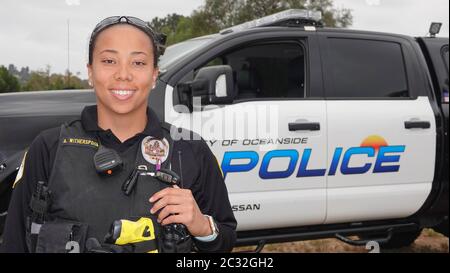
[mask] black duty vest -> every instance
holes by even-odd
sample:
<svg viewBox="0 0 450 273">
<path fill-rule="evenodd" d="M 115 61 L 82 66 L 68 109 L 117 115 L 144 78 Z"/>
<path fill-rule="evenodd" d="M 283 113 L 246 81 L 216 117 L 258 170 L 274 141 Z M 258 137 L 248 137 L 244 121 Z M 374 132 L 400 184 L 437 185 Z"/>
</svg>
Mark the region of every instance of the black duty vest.
<svg viewBox="0 0 450 273">
<path fill-rule="evenodd" d="M 117 174 L 106 177 L 97 174 L 93 161 L 93 157 L 98 148 L 98 142 L 97 137 L 84 131 L 80 121 L 75 121 L 68 125 L 62 125 L 54 164 L 48 184 L 51 195 L 51 205 L 48 212 L 50 218 L 64 219 L 89 224 L 87 237 L 93 237 L 102 242 L 114 220 L 126 219 L 143 216 L 152 218 L 157 231 L 161 228 L 156 221 L 156 217 L 150 214 L 151 204 L 148 199 L 155 193 L 168 186 L 151 176 L 140 176 L 134 189 L 130 195 L 126 196 L 122 190 L 122 185 L 137 165 L 146 165 L 149 171 L 154 172 L 156 167 L 145 160 L 141 152 L 142 143 L 138 142 L 122 153 L 119 153 L 124 164 L 123 169 Z M 170 137 L 170 133 L 163 128 L 164 134 L 169 143 L 169 154 L 166 160 L 162 163 L 161 168 L 167 168 L 170 163 L 173 146 L 173 142 Z"/>
</svg>

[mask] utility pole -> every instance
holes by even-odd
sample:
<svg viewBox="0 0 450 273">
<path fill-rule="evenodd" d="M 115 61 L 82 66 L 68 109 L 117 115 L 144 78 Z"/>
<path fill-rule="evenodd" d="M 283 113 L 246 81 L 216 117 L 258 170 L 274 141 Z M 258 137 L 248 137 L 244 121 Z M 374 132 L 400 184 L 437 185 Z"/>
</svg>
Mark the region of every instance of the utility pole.
<svg viewBox="0 0 450 273">
<path fill-rule="evenodd" d="M 66 88 L 70 88 L 70 19 L 67 19 L 67 84 Z"/>
</svg>

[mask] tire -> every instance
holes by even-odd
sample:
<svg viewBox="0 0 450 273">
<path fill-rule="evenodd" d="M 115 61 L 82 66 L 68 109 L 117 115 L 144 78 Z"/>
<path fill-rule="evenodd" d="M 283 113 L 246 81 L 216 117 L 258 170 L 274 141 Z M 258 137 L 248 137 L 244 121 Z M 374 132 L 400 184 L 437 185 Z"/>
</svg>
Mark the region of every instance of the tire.
<svg viewBox="0 0 450 273">
<path fill-rule="evenodd" d="M 423 229 L 419 229 L 417 230 L 402 232 L 395 232 L 393 233 L 391 238 L 388 242 L 382 243 L 380 243 L 380 247 L 386 249 L 393 249 L 405 247 L 410 246 L 420 235 Z M 360 238 L 363 239 L 368 240 L 373 239 L 382 238 L 386 236 L 386 234 L 367 234 L 365 235 L 361 235 Z"/>
<path fill-rule="evenodd" d="M 448 217 L 447 219 L 440 223 L 438 226 L 434 227 L 433 226 L 433 230 L 442 234 L 448 238 L 449 232 L 449 222 Z"/>
</svg>

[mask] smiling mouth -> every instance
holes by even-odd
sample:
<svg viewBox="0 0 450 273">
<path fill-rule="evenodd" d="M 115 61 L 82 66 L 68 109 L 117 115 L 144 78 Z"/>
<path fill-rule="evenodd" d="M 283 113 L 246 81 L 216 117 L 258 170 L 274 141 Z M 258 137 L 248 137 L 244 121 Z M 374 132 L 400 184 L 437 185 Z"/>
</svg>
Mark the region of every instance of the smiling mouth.
<svg viewBox="0 0 450 273">
<path fill-rule="evenodd" d="M 119 100 L 124 101 L 122 100 L 126 100 L 130 98 L 131 98 L 136 91 L 136 90 L 117 89 L 112 89 L 110 90 L 113 96 Z"/>
</svg>

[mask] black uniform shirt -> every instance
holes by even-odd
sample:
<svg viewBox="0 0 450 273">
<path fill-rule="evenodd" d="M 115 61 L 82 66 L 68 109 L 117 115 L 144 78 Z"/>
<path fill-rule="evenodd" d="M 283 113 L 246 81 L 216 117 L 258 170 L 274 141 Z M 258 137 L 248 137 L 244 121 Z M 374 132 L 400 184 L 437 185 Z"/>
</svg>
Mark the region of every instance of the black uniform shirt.
<svg viewBox="0 0 450 273">
<path fill-rule="evenodd" d="M 236 240 L 236 221 L 230 205 L 227 191 L 222 174 L 216 159 L 205 142 L 201 140 L 182 140 L 174 142 L 171 164 L 174 171 L 179 173 L 178 151 L 181 151 L 184 188 L 190 189 L 202 213 L 213 216 L 219 229 L 219 234 L 215 240 L 208 242 L 195 241 L 197 248 L 203 252 L 226 252 L 231 250 Z M 25 228 L 26 218 L 32 213 L 29 205 L 32 194 L 36 186 L 37 181 L 49 181 L 51 171 L 56 154 L 59 138 L 60 127 L 44 130 L 33 141 L 26 155 L 23 168 L 23 175 L 15 184 L 11 201 L 9 207 L 3 238 L 3 252 L 28 252 L 25 236 Z M 159 119 L 151 109 L 147 110 L 148 121 L 144 131 L 138 134 L 122 143 L 109 129 L 105 131 L 98 126 L 96 106 L 88 106 L 83 111 L 81 117 L 82 125 L 85 131 L 97 134 L 103 146 L 123 152 L 147 136 L 153 136 L 159 138 L 163 138 L 163 132 Z"/>
</svg>

